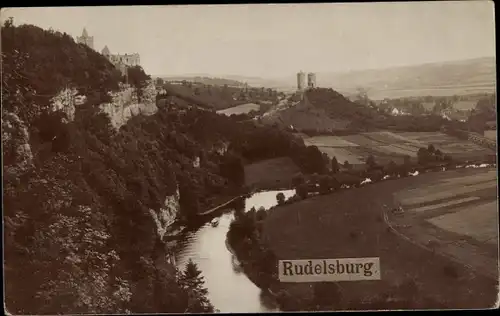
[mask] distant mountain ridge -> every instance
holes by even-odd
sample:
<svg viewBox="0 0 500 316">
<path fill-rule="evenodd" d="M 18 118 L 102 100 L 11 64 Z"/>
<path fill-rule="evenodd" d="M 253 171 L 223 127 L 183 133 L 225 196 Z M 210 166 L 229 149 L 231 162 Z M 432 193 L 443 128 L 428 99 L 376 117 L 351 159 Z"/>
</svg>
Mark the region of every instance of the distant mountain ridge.
<svg viewBox="0 0 500 316">
<path fill-rule="evenodd" d="M 487 57 L 467 60 L 396 67 L 377 70 L 364 70 L 338 74 L 332 73 L 318 73 L 318 85 L 335 86 L 341 90 L 357 88 L 355 86 L 362 86 L 369 89 L 380 90 L 434 88 L 456 86 L 494 86 L 496 81 L 496 61 L 495 57 Z"/>
<path fill-rule="evenodd" d="M 167 75 L 158 75 L 154 77 L 170 81 L 180 81 L 184 80 L 188 81 L 214 85 L 223 85 L 225 84 L 233 86 L 244 86 L 245 83 L 252 87 L 259 87 L 271 88 L 280 91 L 291 91 L 295 90 L 294 85 L 286 83 L 286 81 L 279 79 L 273 79 L 257 77 L 236 75 L 222 75 L 200 74 L 188 74 L 184 75 L 171 76 Z"/>
<path fill-rule="evenodd" d="M 167 81 L 187 81 L 197 83 L 201 83 L 207 85 L 213 85 L 222 86 L 226 85 L 230 86 L 243 87 L 246 83 L 239 81 L 235 80 L 226 78 L 213 77 L 208 75 L 199 75 L 195 76 L 158 76 Z"/>
<path fill-rule="evenodd" d="M 371 98 L 380 99 L 387 97 L 438 95 L 470 94 L 480 92 L 495 92 L 496 80 L 496 57 L 484 57 L 457 61 L 439 62 L 415 65 L 391 67 L 382 69 L 375 69 L 359 70 L 348 72 L 316 72 L 318 87 L 332 88 L 348 96 L 356 93 L 357 88 L 365 88 Z M 216 76 L 229 80 L 248 83 L 248 86 L 272 88 L 281 91 L 296 91 L 296 80 L 295 73 L 288 76 L 280 78 L 267 78 L 233 75 L 222 75 Z M 190 75 L 191 79 L 196 76 Z"/>
</svg>

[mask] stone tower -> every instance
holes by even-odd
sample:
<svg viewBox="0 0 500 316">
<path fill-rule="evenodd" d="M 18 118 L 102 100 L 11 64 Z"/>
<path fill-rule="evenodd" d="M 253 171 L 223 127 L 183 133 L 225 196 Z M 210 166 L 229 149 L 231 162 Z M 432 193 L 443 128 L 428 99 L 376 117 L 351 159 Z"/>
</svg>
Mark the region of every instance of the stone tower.
<svg viewBox="0 0 500 316">
<path fill-rule="evenodd" d="M 84 27 L 82 34 L 82 36 L 78 37 L 77 38 L 77 43 L 84 44 L 91 48 L 92 49 L 94 49 L 94 40 L 93 36 L 88 36 L 88 34 L 85 28 Z"/>
<path fill-rule="evenodd" d="M 305 73 L 301 72 L 297 73 L 297 87 L 298 91 L 303 91 L 305 88 L 306 80 Z"/>
<path fill-rule="evenodd" d="M 314 73 L 308 73 L 307 80 L 308 89 L 309 88 L 315 88 L 316 86 L 316 74 Z"/>
</svg>

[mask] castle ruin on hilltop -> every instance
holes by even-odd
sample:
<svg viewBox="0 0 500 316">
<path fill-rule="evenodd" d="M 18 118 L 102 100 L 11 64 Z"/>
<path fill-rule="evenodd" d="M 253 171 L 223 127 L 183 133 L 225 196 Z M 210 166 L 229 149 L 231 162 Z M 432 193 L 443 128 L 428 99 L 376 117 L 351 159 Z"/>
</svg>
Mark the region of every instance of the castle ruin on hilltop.
<svg viewBox="0 0 500 316">
<path fill-rule="evenodd" d="M 297 75 L 297 90 L 299 91 L 303 91 L 307 88 L 315 88 L 316 86 L 316 74 L 314 73 L 308 73 L 307 76 L 307 87 L 306 84 L 306 75 L 304 72 L 300 71 Z"/>
<path fill-rule="evenodd" d="M 127 67 L 140 66 L 140 56 L 138 53 L 128 54 L 111 54 L 109 49 L 106 45 L 100 53 L 105 56 L 124 76 L 127 74 Z M 84 27 L 81 37 L 77 37 L 77 43 L 84 44 L 94 50 L 94 37 L 89 35 Z"/>
</svg>

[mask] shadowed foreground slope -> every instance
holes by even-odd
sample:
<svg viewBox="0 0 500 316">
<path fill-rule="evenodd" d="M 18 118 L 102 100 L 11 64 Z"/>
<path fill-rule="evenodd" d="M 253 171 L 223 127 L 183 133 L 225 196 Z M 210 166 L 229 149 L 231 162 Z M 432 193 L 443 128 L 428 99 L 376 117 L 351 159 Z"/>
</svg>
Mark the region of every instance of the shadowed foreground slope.
<svg viewBox="0 0 500 316">
<path fill-rule="evenodd" d="M 499 282 L 477 274 L 458 264 L 416 246 L 391 233 L 384 222 L 382 213 L 385 207 L 390 208 L 393 201 L 392 193 L 407 184 L 434 176 L 429 174 L 418 177 L 384 182 L 357 189 L 340 192 L 336 194 L 316 197 L 274 209 L 270 213 L 263 227 L 266 238 L 279 259 L 304 259 L 380 257 L 382 280 L 375 281 L 339 282 L 343 302 L 330 305 L 331 309 L 366 309 L 362 305 L 355 303 L 364 300 L 377 302 L 376 308 L 391 308 L 386 298 L 395 297 L 403 301 L 401 308 L 488 308 L 494 305 L 498 291 L 496 287 Z M 302 288 L 296 295 L 304 295 L 310 291 L 309 284 L 282 284 L 285 289 Z"/>
</svg>

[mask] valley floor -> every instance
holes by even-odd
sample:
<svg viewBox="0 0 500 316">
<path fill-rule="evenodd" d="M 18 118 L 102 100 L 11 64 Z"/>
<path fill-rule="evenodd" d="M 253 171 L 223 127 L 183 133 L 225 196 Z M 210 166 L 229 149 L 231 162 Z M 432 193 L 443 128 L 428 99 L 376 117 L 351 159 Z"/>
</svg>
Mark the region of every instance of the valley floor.
<svg viewBox="0 0 500 316">
<path fill-rule="evenodd" d="M 391 180 L 357 189 L 348 190 L 329 195 L 315 197 L 271 210 L 264 225 L 264 236 L 279 259 L 324 259 L 366 257 L 380 257 L 382 279 L 378 281 L 338 282 L 345 299 L 355 301 L 365 298 L 394 293 L 394 288 L 412 281 L 418 290 L 413 294 L 415 298 L 427 297 L 431 299 L 424 308 L 488 308 L 494 305 L 497 296 L 498 275 L 492 278 L 467 267 L 458 261 L 451 260 L 437 252 L 427 250 L 392 232 L 384 220 L 384 212 L 400 205 L 398 193 L 403 188 L 429 186 L 426 188 L 434 194 L 444 194 L 444 188 L 431 189 L 430 183 L 441 181 L 455 184 L 455 189 L 471 179 L 476 178 L 476 191 L 469 187 L 470 192 L 480 192 L 480 182 L 488 180 L 490 175 L 484 175 L 492 170 L 462 169 L 395 180 Z M 303 297 L 311 294 L 311 284 L 305 283 L 293 284 L 281 283 L 282 287 Z M 473 260 L 481 261 L 481 257 L 474 252 L 467 255 Z M 482 191 L 481 198 L 490 199 L 491 191 Z M 488 252 L 490 260 L 498 260 L 498 253 Z M 414 231 L 423 238 L 427 232 Z M 483 190 L 490 190 L 492 184 L 488 183 Z M 498 230 L 492 240 L 498 242 Z M 498 221 L 491 220 L 491 225 L 498 226 Z M 491 228 L 477 228 L 481 230 L 491 232 Z M 477 212 L 484 210 L 477 208 Z"/>
<path fill-rule="evenodd" d="M 426 148 L 431 144 L 445 154 L 449 154 L 454 158 L 461 159 L 472 160 L 489 155 L 495 155 L 495 151 L 490 149 L 481 147 L 471 141 L 458 139 L 440 132 L 400 132 L 380 131 L 341 136 L 325 136 L 303 137 L 306 145 L 315 145 L 323 152 L 327 154 L 331 157 L 335 156 L 340 163 L 347 161 L 351 164 L 355 165 L 364 163 L 369 155 L 373 155 L 378 163 L 385 164 L 392 160 L 397 164 L 401 164 L 404 160 L 404 156 L 408 155 L 411 159 L 416 161 L 419 148 Z"/>
</svg>

